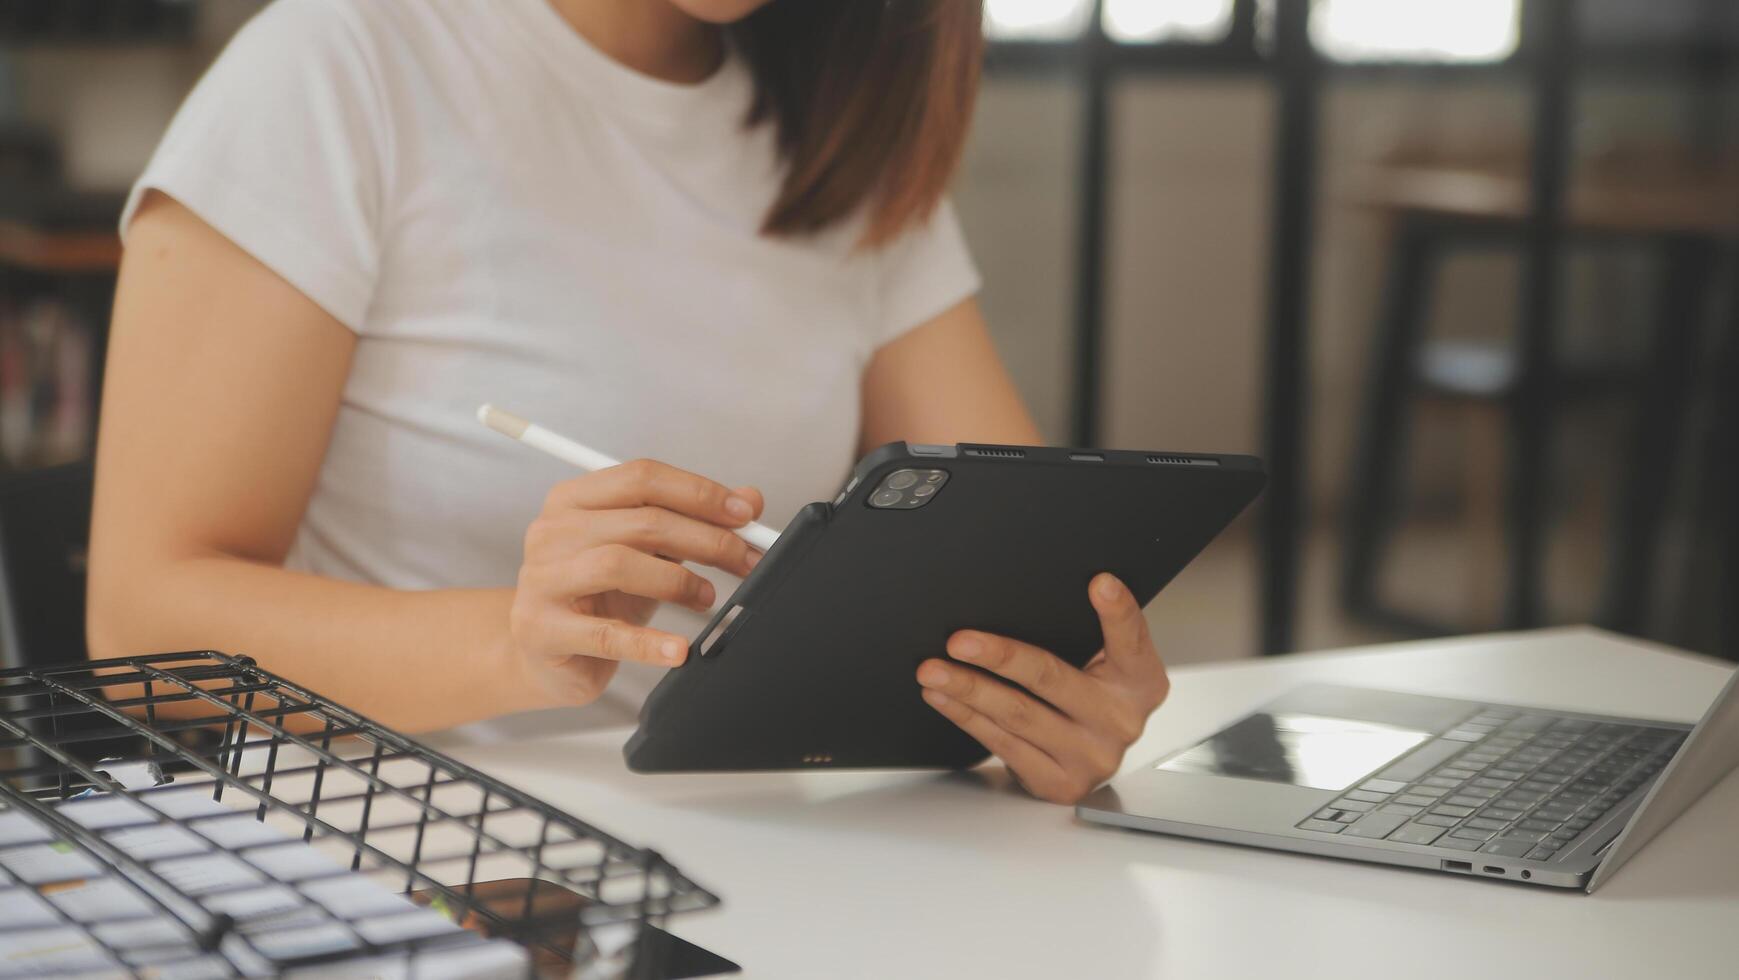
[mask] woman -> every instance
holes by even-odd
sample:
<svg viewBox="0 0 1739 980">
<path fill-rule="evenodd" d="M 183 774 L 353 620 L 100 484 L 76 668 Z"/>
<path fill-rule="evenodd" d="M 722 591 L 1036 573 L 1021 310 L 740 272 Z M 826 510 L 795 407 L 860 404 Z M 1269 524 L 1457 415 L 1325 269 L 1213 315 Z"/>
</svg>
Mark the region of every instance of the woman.
<svg viewBox="0 0 1739 980">
<path fill-rule="evenodd" d="M 129 203 L 98 460 L 88 627 L 94 656 L 205 647 L 237 651 L 391 725 L 422 732 L 545 707 L 629 708 L 683 652 L 702 612 L 760 557 L 727 531 L 761 515 L 780 525 L 807 501 L 831 496 L 858 453 L 889 441 L 1034 443 L 1039 437 L 993 350 L 974 300 L 978 280 L 942 191 L 960 155 L 977 80 L 981 9 L 967 0 L 277 0 L 238 36 L 184 106 Z M 1105 653 L 1084 672 L 1016 639 L 961 631 L 947 649 L 1038 696 L 932 658 L 918 669 L 914 691 L 1001 757 L 1034 795 L 1069 803 L 1109 776 L 1168 687 L 1136 602 L 1111 575 L 1088 589 L 1107 636 Z M 492 400 L 634 463 L 582 477 L 478 427 L 472 412 Z"/>
</svg>

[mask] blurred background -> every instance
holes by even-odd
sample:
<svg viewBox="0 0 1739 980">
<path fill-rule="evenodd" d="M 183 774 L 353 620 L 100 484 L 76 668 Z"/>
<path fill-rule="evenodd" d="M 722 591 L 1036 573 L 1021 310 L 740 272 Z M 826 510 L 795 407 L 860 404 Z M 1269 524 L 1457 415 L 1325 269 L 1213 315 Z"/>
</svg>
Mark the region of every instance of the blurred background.
<svg viewBox="0 0 1739 980">
<path fill-rule="evenodd" d="M 1723 0 L 987 0 L 988 69 L 971 147 L 954 195 L 987 282 L 983 299 L 1000 347 L 1053 443 L 1263 454 L 1274 482 L 1263 504 L 1182 576 L 1149 610 L 1162 650 L 1178 664 L 1397 638 L 1587 622 L 1739 660 L 1739 473 L 1739 3 Z M 0 0 L 0 468 L 11 473 L 89 456 L 122 198 L 187 90 L 260 0 Z"/>
</svg>

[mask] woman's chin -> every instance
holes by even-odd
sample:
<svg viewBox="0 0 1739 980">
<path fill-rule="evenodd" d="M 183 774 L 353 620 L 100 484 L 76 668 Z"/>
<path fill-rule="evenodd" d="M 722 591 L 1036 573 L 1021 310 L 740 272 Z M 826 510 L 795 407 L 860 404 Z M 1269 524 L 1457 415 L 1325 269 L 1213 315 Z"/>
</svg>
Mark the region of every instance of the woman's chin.
<svg viewBox="0 0 1739 980">
<path fill-rule="evenodd" d="M 767 4 L 771 0 L 670 0 L 671 4 L 697 20 L 722 25 L 734 23 L 745 18 Z"/>
</svg>

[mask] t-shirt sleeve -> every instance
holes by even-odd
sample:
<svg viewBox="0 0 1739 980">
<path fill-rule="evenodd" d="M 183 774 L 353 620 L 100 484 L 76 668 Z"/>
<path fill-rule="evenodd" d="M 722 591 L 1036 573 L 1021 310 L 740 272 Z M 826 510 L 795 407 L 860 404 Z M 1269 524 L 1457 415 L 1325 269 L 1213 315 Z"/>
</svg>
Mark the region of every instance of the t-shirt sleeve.
<svg viewBox="0 0 1739 980">
<path fill-rule="evenodd" d="M 874 345 L 877 349 L 977 293 L 982 284 L 951 201 L 945 200 L 926 223 L 916 226 L 883 247 L 879 256 L 881 314 Z"/>
<path fill-rule="evenodd" d="M 156 189 L 174 198 L 351 329 L 360 330 L 371 301 L 378 270 L 390 134 L 364 35 L 341 3 L 330 0 L 276 0 L 243 28 L 185 101 L 128 200 L 120 225 L 123 238 L 145 192 Z"/>
</svg>

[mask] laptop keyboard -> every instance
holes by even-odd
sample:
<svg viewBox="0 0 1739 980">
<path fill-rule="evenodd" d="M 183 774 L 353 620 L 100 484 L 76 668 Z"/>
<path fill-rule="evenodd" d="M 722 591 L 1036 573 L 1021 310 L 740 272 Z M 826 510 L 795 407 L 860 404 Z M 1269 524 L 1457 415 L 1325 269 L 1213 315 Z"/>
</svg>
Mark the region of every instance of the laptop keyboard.
<svg viewBox="0 0 1739 980">
<path fill-rule="evenodd" d="M 1546 861 L 1662 769 L 1685 738 L 1681 731 L 1541 715 L 1496 708 L 1485 710 L 1404 757 L 1297 825 L 1301 829 L 1358 838 L 1377 839 Z"/>
</svg>

